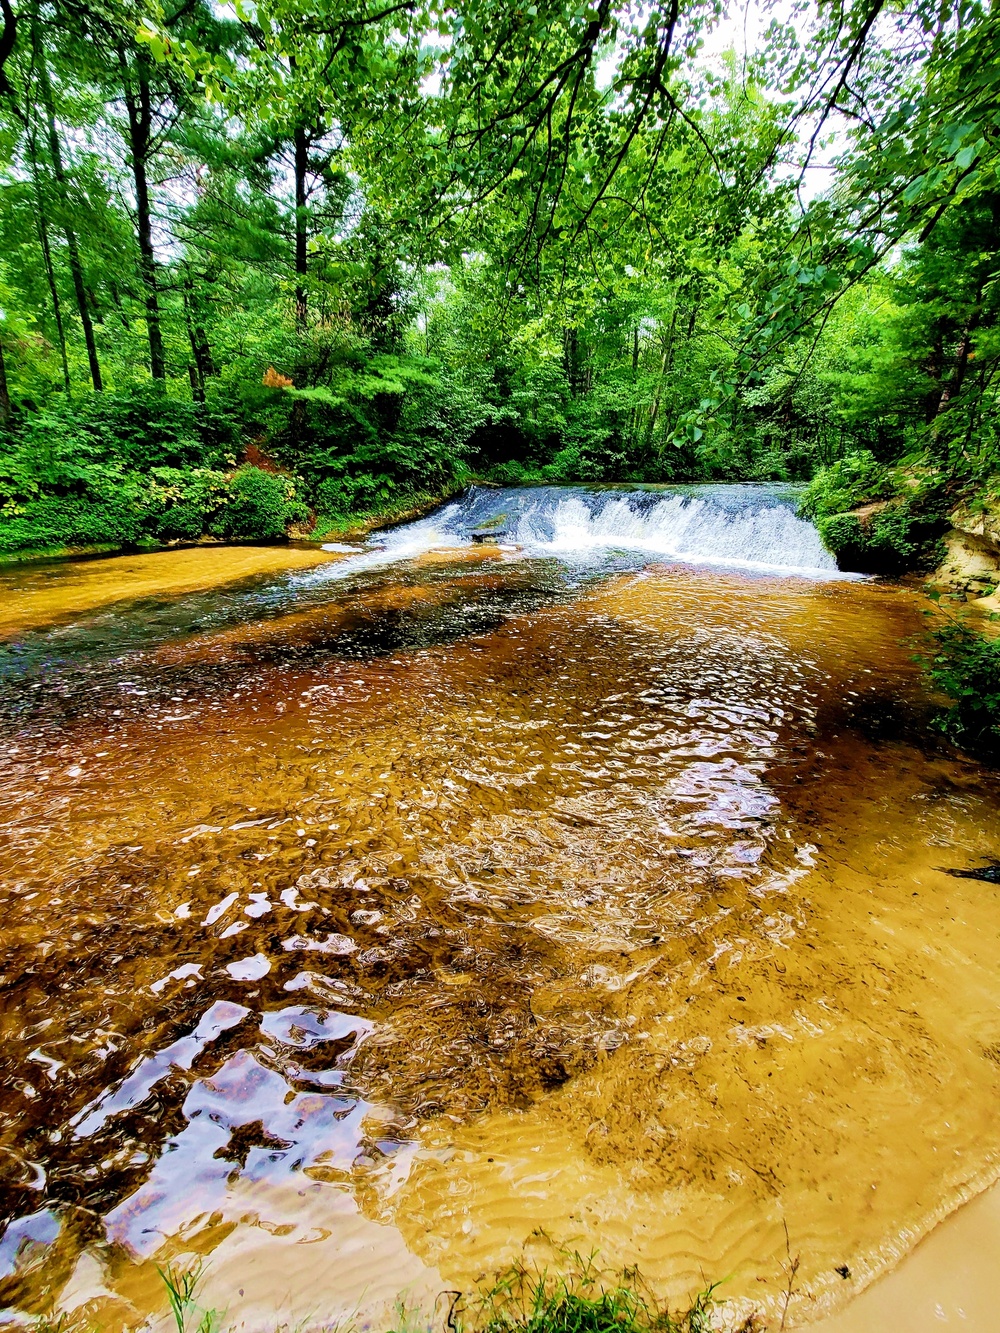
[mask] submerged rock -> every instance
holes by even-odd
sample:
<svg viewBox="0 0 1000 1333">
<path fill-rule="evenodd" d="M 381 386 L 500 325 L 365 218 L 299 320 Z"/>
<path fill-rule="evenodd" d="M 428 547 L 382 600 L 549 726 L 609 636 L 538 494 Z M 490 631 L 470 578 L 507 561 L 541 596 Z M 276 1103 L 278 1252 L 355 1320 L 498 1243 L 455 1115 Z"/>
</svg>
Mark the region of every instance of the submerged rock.
<svg viewBox="0 0 1000 1333">
<path fill-rule="evenodd" d="M 985 866 L 978 868 L 946 868 L 943 872 L 953 877 L 977 880 L 1000 885 L 1000 862 L 993 862 Z"/>
</svg>

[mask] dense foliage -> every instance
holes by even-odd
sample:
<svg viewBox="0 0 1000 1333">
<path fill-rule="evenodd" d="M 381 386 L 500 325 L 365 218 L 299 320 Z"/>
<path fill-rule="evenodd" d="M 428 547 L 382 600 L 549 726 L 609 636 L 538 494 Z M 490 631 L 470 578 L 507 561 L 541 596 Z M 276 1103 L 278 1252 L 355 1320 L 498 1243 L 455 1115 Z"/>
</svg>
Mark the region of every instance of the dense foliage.
<svg viewBox="0 0 1000 1333">
<path fill-rule="evenodd" d="M 197 0 L 0 0 L 0 551 L 326 531 L 353 513 L 388 511 L 477 475 L 510 480 L 813 479 L 805 504 L 844 565 L 892 572 L 931 565 L 949 506 L 990 486 L 1000 459 L 997 402 L 1000 361 L 1000 10 L 979 0 L 943 7 L 926 0 L 804 0 L 766 28 L 768 8 L 726 11 L 722 0 L 513 4 L 507 1 L 240 0 L 231 8 Z"/>
</svg>

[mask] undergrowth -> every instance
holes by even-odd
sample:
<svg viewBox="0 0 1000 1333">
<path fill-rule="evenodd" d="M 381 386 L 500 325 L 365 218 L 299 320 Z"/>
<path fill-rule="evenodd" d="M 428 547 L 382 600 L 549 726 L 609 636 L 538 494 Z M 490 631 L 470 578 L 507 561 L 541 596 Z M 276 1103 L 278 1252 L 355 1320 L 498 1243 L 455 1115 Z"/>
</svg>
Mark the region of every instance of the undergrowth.
<svg viewBox="0 0 1000 1333">
<path fill-rule="evenodd" d="M 764 1326 L 754 1314 L 736 1324 L 726 1319 L 715 1295 L 717 1284 L 706 1287 L 682 1311 L 670 1311 L 655 1299 L 634 1267 L 614 1276 L 599 1269 L 594 1255 L 586 1258 L 575 1253 L 567 1257 L 569 1274 L 523 1264 L 514 1265 L 491 1285 L 470 1295 L 455 1291 L 444 1293 L 449 1299 L 443 1310 L 445 1333 L 764 1333 Z M 187 1269 L 172 1264 L 158 1270 L 166 1288 L 176 1333 L 226 1333 L 225 1317 L 198 1304 L 198 1292 L 204 1273 L 202 1261 Z M 425 1317 L 400 1303 L 386 1333 L 431 1333 L 432 1326 Z M 352 1319 L 328 1323 L 319 1318 L 309 1323 L 339 1333 L 353 1333 L 356 1326 Z"/>
<path fill-rule="evenodd" d="M 836 556 L 840 569 L 890 575 L 932 567 L 941 557 L 939 538 L 947 526 L 946 478 L 937 470 L 915 459 L 910 466 L 889 467 L 879 462 L 868 450 L 856 450 L 818 472 L 803 492 L 798 512 L 814 521 L 827 548 Z"/>
<path fill-rule="evenodd" d="M 688 1309 L 676 1314 L 659 1305 L 645 1287 L 635 1268 L 610 1279 L 598 1269 L 592 1255 L 588 1260 L 574 1254 L 571 1277 L 521 1265 L 514 1266 L 490 1288 L 481 1293 L 466 1307 L 465 1318 L 478 1333 L 710 1333 L 719 1327 L 712 1317 L 717 1308 L 712 1285 L 697 1295 Z"/>
<path fill-rule="evenodd" d="M 941 592 L 934 590 L 928 593 L 946 619 L 929 633 L 929 649 L 919 652 L 917 658 L 933 684 L 951 699 L 951 706 L 938 717 L 938 726 L 955 743 L 989 761 L 1000 762 L 1000 638 L 988 638 L 941 606 Z"/>
</svg>

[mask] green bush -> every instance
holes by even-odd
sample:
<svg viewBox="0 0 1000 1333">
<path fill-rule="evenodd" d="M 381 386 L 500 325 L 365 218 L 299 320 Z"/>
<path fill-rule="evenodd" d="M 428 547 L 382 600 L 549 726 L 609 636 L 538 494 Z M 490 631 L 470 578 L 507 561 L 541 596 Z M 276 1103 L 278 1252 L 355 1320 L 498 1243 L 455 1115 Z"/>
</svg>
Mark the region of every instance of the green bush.
<svg viewBox="0 0 1000 1333">
<path fill-rule="evenodd" d="M 995 760 L 1000 757 L 1000 639 L 987 639 L 958 620 L 933 632 L 931 636 L 934 646 L 933 654 L 920 658 L 933 683 L 953 700 L 950 708 L 940 719 L 941 727 L 957 744 Z"/>
<path fill-rule="evenodd" d="M 205 530 L 205 514 L 195 504 L 182 504 L 171 505 L 164 513 L 156 525 L 156 536 L 160 541 L 182 540 L 193 541 L 202 536 Z"/>
<path fill-rule="evenodd" d="M 824 542 L 844 570 L 892 575 L 931 567 L 940 555 L 938 539 L 946 528 L 948 503 L 945 479 L 931 468 L 884 467 L 868 450 L 857 450 L 818 472 L 802 494 L 798 512 L 814 521 Z"/>
<path fill-rule="evenodd" d="M 891 497 L 895 489 L 892 473 L 867 450 L 857 450 L 819 471 L 806 488 L 800 500 L 799 511 L 803 516 L 813 519 L 839 514 L 864 504 Z"/>
<path fill-rule="evenodd" d="M 125 469 L 143 472 L 156 467 L 234 467 L 241 443 L 237 417 L 230 411 L 167 396 L 160 388 L 146 385 L 118 393 L 95 394 L 70 402 L 55 402 L 43 411 L 24 415 L 12 440 L 18 456 L 50 485 L 72 480 L 79 465 L 115 462 Z"/>
<path fill-rule="evenodd" d="M 926 513 L 915 502 L 903 501 L 894 503 L 863 518 L 851 513 L 840 513 L 817 519 L 817 526 L 825 545 L 836 557 L 840 568 L 844 570 L 888 575 L 933 566 L 938 555 L 938 538 L 945 524 L 935 513 Z"/>
<path fill-rule="evenodd" d="M 331 386 L 274 391 L 266 413 L 266 428 L 273 455 L 303 479 L 304 493 L 323 519 L 376 510 L 399 503 L 408 494 L 449 487 L 466 474 L 465 454 L 468 440 L 482 420 L 483 408 L 475 392 L 459 379 L 441 374 L 438 367 L 426 358 L 382 355 L 362 361 L 343 354 L 331 372 Z"/>
<path fill-rule="evenodd" d="M 127 546 L 155 541 L 198 538 L 225 505 L 231 485 L 224 468 L 233 467 L 240 440 L 233 414 L 210 407 L 170 398 L 161 389 L 146 386 L 125 393 L 96 395 L 22 416 L 15 429 L 0 433 L 0 551 L 7 553 L 82 545 Z"/>
<path fill-rule="evenodd" d="M 254 466 L 244 466 L 232 478 L 229 501 L 210 525 L 210 531 L 215 535 L 239 539 L 275 539 L 285 536 L 289 523 L 308 518 L 308 509 L 296 499 L 295 482 L 289 477 L 272 474 Z"/>
<path fill-rule="evenodd" d="M 306 518 L 309 512 L 297 499 L 295 480 L 247 466 L 232 474 L 206 467 L 155 466 L 147 470 L 129 469 L 120 460 L 98 461 L 91 457 L 49 457 L 47 467 L 34 466 L 24 439 L 16 437 L 5 458 L 0 454 L 0 552 L 7 553 L 96 545 L 128 546 L 174 540 L 193 541 L 208 532 L 221 537 L 271 539 L 283 537 L 290 522 Z"/>
<path fill-rule="evenodd" d="M 136 506 L 134 488 L 127 487 L 118 495 L 45 495 L 30 501 L 17 511 L 0 516 L 0 551 L 6 554 L 29 550 L 41 550 L 65 546 L 114 545 L 131 545 L 139 540 L 143 532 L 143 511 Z"/>
<path fill-rule="evenodd" d="M 514 486 L 538 484 L 550 480 L 540 468 L 528 466 L 516 460 L 511 460 L 490 468 L 487 474 L 487 479 L 498 484 Z"/>
</svg>

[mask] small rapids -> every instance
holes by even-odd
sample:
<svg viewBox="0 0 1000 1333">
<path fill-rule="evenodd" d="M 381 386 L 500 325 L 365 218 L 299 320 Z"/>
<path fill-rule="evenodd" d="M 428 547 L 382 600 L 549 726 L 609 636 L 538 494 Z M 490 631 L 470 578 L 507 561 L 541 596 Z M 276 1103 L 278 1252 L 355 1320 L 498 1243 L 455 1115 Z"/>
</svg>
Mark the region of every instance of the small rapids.
<svg viewBox="0 0 1000 1333">
<path fill-rule="evenodd" d="M 486 488 L 349 550 L 209 548 L 4 571 L 0 580 L 0 1302 L 15 1320 L 72 1321 L 116 1333 L 153 1326 L 167 1314 L 160 1269 L 204 1264 L 199 1304 L 249 1332 L 354 1319 L 382 1329 L 402 1287 L 429 1310 L 440 1291 L 468 1291 L 510 1264 L 597 1252 L 609 1271 L 636 1264 L 658 1299 L 680 1304 L 717 1276 L 733 1314 L 795 1325 L 835 1307 L 894 1264 L 936 1221 L 1000 1175 L 1000 886 L 979 873 L 1000 854 L 1000 794 L 993 774 L 944 745 L 909 642 L 922 629 L 920 598 L 906 587 L 840 577 L 786 488 Z M 802 1256 L 789 1296 L 788 1254 Z"/>
<path fill-rule="evenodd" d="M 556 557 L 575 567 L 592 566 L 614 556 L 640 563 L 650 557 L 693 564 L 826 577 L 837 574 L 836 560 L 824 547 L 814 526 L 796 515 L 796 490 L 786 486 L 710 485 L 668 489 L 596 489 L 561 487 L 518 488 L 496 491 L 474 487 L 460 500 L 444 507 L 427 518 L 390 531 L 348 567 L 325 569 L 323 577 L 342 577 L 361 566 L 374 567 L 405 560 L 437 546 L 469 544 L 474 533 L 494 533 L 498 541 L 518 547 L 527 555 Z"/>
<path fill-rule="evenodd" d="M 505 616 L 597 578 L 643 568 L 650 560 L 824 579 L 857 577 L 840 574 L 812 524 L 796 517 L 797 490 L 788 486 L 712 485 L 670 489 L 554 487 L 496 489 L 476 487 L 424 518 L 375 534 L 363 543 L 330 542 L 323 550 L 337 558 L 303 569 L 232 578 L 183 595 L 111 595 L 81 616 L 54 607 L 50 620 L 5 637 L 0 614 L 0 695 L 39 672 L 52 678 L 67 671 L 92 675 L 105 663 L 132 661 L 131 655 L 195 633 L 238 632 L 241 626 L 282 622 L 291 612 L 321 611 L 346 594 L 359 601 L 382 586 L 391 568 L 396 578 L 425 585 L 439 581 L 449 552 L 498 557 L 520 567 L 496 581 L 463 588 L 455 604 L 412 603 L 404 614 L 359 615 L 352 626 L 342 621 L 334 640 L 307 647 L 355 657 L 426 645 L 502 623 Z M 31 573 L 0 575 L 15 625 L 17 599 L 29 607 L 37 592 L 50 604 L 60 570 L 50 567 Z M 199 558 L 197 550 L 125 559 L 150 562 Z M 474 547 L 475 536 L 496 539 L 492 551 Z M 91 578 L 100 573 L 99 562 L 84 569 Z M 288 651 L 300 656 L 301 642 L 293 639 Z M 211 547 L 200 558 L 212 562 Z"/>
</svg>

